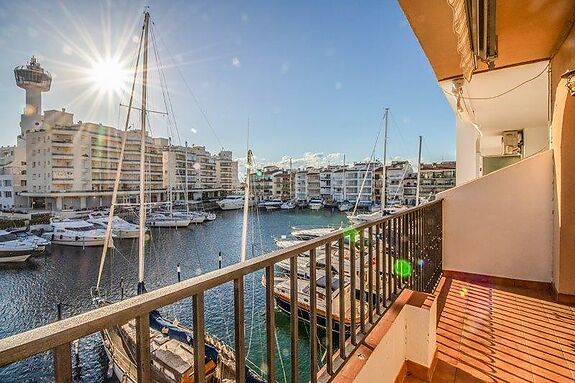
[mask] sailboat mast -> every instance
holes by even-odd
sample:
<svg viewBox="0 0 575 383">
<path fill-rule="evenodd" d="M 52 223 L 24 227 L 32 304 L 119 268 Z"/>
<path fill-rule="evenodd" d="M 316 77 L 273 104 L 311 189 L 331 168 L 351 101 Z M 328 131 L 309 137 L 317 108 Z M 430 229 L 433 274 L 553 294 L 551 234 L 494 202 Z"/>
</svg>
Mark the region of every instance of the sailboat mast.
<svg viewBox="0 0 575 383">
<path fill-rule="evenodd" d="M 343 181 L 342 188 L 343 186 L 343 197 L 342 202 L 346 200 L 346 157 L 344 153 L 343 158 L 343 171 L 342 175 Z"/>
<path fill-rule="evenodd" d="M 416 193 L 416 197 L 415 206 L 419 206 L 420 194 L 420 190 L 421 170 L 421 161 L 422 141 L 422 136 L 419 136 L 419 142 L 418 157 L 417 178 Z"/>
<path fill-rule="evenodd" d="M 385 108 L 385 112 L 384 116 L 385 120 L 384 133 L 383 160 L 382 179 L 381 201 L 380 206 L 381 204 L 381 212 L 383 216 L 386 205 L 387 200 L 386 199 L 386 175 L 387 153 L 388 129 L 388 118 L 389 108 Z"/>
<path fill-rule="evenodd" d="M 143 59 L 142 82 L 141 120 L 140 165 L 140 182 L 139 205 L 139 229 L 138 248 L 139 254 L 138 289 L 138 293 L 144 293 L 144 261 L 145 225 L 145 165 L 146 143 L 146 120 L 147 116 L 146 112 L 147 92 L 148 37 L 149 27 L 149 14 L 146 10 L 144 18 L 144 42 Z"/>
<path fill-rule="evenodd" d="M 252 151 L 248 149 L 246 161 L 246 184 L 244 194 L 244 199 L 243 222 L 242 227 L 241 250 L 241 260 L 243 263 L 246 259 L 247 247 L 247 234 L 249 211 L 250 185 L 250 171 L 252 168 Z"/>
<path fill-rule="evenodd" d="M 189 142 L 185 141 L 185 179 L 184 183 L 185 195 L 186 213 L 189 213 L 188 196 L 188 143 Z"/>
<path fill-rule="evenodd" d="M 291 201 L 294 197 L 293 196 L 292 173 L 292 159 L 290 158 L 289 180 L 290 184 L 290 199 Z"/>
<path fill-rule="evenodd" d="M 121 148 L 112 196 L 110 209 L 107 222 L 105 238 L 99 268 L 98 276 L 96 286 L 96 290 L 98 290 L 101 282 L 101 278 L 108 249 L 108 247 L 112 247 L 112 224 L 119 186 L 123 164 L 124 156 L 129 124 L 133 102 L 135 86 L 137 77 L 140 55 L 142 44 L 142 40 L 144 29 L 142 29 L 134 73 L 130 95 L 125 125 L 122 140 Z"/>
</svg>

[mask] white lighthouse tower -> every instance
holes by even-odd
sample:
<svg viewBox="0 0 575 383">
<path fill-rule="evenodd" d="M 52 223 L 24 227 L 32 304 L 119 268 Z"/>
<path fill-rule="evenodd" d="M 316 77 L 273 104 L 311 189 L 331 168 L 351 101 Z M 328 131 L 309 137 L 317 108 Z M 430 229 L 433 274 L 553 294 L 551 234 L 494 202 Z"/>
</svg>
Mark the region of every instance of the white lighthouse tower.
<svg viewBox="0 0 575 383">
<path fill-rule="evenodd" d="M 26 90 L 26 106 L 22 115 L 20 124 L 22 137 L 24 137 L 26 132 L 39 128 L 42 124 L 42 97 L 41 93 L 49 91 L 51 86 L 52 78 L 51 74 L 43 69 L 33 55 L 28 64 L 14 68 L 15 79 L 17 86 Z"/>
</svg>

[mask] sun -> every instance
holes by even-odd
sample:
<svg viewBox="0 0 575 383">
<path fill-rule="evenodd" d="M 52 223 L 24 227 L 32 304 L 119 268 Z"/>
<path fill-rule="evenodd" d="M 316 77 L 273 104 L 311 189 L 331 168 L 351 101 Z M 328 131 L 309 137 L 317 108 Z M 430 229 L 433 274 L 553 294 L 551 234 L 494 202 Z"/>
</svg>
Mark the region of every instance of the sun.
<svg viewBox="0 0 575 383">
<path fill-rule="evenodd" d="M 129 80 L 129 75 L 127 70 L 118 60 L 112 59 L 106 59 L 101 61 L 95 62 L 92 66 L 90 73 L 90 79 L 94 86 L 94 87 L 103 92 L 110 93 L 121 94 L 125 88 Z"/>
</svg>

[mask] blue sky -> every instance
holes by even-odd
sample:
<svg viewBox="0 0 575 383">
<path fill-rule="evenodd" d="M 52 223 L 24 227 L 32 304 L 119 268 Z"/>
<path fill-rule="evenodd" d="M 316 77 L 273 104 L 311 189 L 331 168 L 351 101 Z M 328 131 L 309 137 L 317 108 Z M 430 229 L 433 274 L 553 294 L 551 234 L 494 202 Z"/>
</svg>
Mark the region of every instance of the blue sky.
<svg viewBox="0 0 575 383">
<path fill-rule="evenodd" d="M 135 51 L 143 7 L 149 4 L 159 45 L 159 49 L 181 141 L 204 146 L 216 153 L 222 146 L 233 151 L 235 157 L 242 157 L 246 147 L 248 117 L 250 121 L 249 142 L 259 162 L 276 162 L 289 157 L 299 159 L 295 164 L 339 162 L 345 152 L 348 162 L 369 157 L 378 131 L 381 127 L 384 106 L 391 107 L 389 143 L 390 157 L 416 158 L 418 134 L 424 136 L 423 158 L 428 161 L 454 159 L 455 132 L 453 115 L 437 84 L 432 70 L 396 1 L 294 1 L 212 2 L 208 1 L 120 2 L 75 1 L 71 2 L 29 1 L 1 1 L 0 7 L 0 144 L 15 144 L 20 115 L 24 102 L 24 91 L 15 86 L 12 70 L 35 54 L 40 58 L 42 65 L 54 75 L 52 90 L 43 97 L 43 109 L 66 109 L 75 113 L 75 119 L 117 126 L 120 119 L 118 112 L 121 96 L 115 93 L 99 94 L 93 80 L 87 74 L 99 57 L 118 56 L 128 70 Z M 156 116 L 151 120 L 154 135 L 168 136 L 166 117 Z M 165 110 L 157 83 L 151 90 L 151 107 Z M 209 127 L 189 89 L 193 91 L 214 129 Z M 381 145 L 377 146 L 376 158 L 381 158 Z"/>
</svg>

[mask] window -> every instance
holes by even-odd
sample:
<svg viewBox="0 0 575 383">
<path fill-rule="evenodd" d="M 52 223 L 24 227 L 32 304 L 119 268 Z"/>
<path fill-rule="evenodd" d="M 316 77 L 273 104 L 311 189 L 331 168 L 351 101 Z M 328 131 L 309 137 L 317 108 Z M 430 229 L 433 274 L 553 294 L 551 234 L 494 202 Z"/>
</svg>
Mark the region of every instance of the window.
<svg viewBox="0 0 575 383">
<path fill-rule="evenodd" d="M 10 180 L 4 180 L 3 183 L 5 187 L 9 187 L 12 186 L 12 181 Z"/>
<path fill-rule="evenodd" d="M 4 193 L 6 198 L 10 198 L 12 197 L 12 193 L 11 191 L 7 191 Z"/>
</svg>

